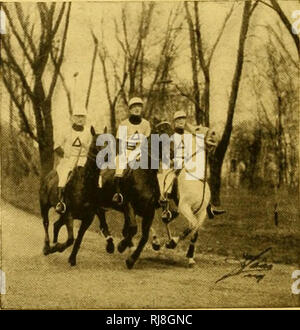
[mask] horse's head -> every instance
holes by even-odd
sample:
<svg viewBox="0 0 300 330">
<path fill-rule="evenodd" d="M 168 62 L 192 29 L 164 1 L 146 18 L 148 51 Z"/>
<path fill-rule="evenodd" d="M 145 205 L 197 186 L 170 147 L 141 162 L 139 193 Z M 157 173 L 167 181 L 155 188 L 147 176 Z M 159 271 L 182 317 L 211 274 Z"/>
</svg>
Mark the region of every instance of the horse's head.
<svg viewBox="0 0 300 330">
<path fill-rule="evenodd" d="M 92 159 L 90 160 L 95 160 L 98 153 L 103 147 L 99 146 L 97 146 L 97 139 L 100 134 L 96 133 L 95 129 L 92 125 L 90 129 L 90 130 L 92 137 L 91 143 L 89 149 L 89 154 L 88 152 L 89 157 L 88 158 Z M 107 132 L 107 127 L 105 127 L 104 130 L 103 134 L 106 134 Z"/>
</svg>

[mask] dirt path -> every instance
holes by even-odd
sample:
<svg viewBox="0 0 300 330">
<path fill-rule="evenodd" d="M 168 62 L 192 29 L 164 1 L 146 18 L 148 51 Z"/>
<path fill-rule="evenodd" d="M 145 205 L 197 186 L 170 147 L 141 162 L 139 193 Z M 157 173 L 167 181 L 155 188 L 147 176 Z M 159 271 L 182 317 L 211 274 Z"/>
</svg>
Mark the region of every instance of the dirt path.
<svg viewBox="0 0 300 330">
<path fill-rule="evenodd" d="M 235 277 L 229 278 L 217 284 L 213 283 L 221 276 L 233 269 L 234 265 L 226 263 L 224 258 L 210 255 L 198 255 L 196 259 L 197 265 L 192 269 L 186 268 L 186 261 L 182 253 L 163 250 L 158 253 L 147 247 L 133 270 L 127 270 L 125 266 L 126 255 L 115 253 L 111 255 L 105 254 L 105 240 L 94 232 L 87 232 L 77 259 L 77 267 L 70 267 L 67 261 L 70 249 L 61 254 L 54 254 L 46 257 L 42 254 L 43 236 L 42 220 L 17 209 L 2 201 L 1 209 L 3 258 L 2 263 L 2 269 L 6 274 L 6 294 L 1 296 L 2 308 L 36 308 L 40 309 L 73 308 L 188 308 L 223 307 L 296 306 L 300 302 L 291 293 L 291 275 L 296 267 L 281 265 L 275 265 L 271 271 L 267 272 L 265 278 L 257 284 L 254 278 Z"/>
</svg>

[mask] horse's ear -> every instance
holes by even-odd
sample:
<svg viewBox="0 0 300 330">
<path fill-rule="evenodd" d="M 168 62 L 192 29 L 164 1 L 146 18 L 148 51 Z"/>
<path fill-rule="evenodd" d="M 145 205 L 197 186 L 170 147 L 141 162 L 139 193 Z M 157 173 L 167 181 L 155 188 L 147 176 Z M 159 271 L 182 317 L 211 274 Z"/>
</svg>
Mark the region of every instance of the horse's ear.
<svg viewBox="0 0 300 330">
<path fill-rule="evenodd" d="M 108 130 L 107 131 L 107 126 L 105 126 L 104 130 L 104 134 L 106 134 Z"/>
<path fill-rule="evenodd" d="M 93 126 L 92 125 L 90 129 L 92 136 L 95 136 L 96 134 L 95 130 Z"/>
</svg>

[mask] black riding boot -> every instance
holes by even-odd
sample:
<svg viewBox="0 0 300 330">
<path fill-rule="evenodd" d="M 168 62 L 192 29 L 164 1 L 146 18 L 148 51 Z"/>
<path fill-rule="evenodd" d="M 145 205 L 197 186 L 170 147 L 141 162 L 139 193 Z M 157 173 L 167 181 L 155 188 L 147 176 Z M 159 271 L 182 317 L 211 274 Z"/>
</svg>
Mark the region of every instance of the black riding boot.
<svg viewBox="0 0 300 330">
<path fill-rule="evenodd" d="M 64 202 L 64 187 L 58 187 L 58 199 L 59 201 L 56 206 L 55 211 L 60 214 L 61 214 L 65 213 L 66 209 L 66 204 Z"/>
<path fill-rule="evenodd" d="M 121 177 L 115 177 L 114 180 L 115 180 L 116 188 L 116 192 L 113 197 L 112 200 L 114 202 L 118 204 L 118 205 L 122 205 L 123 201 L 123 196 L 120 191 L 120 185 Z"/>
<path fill-rule="evenodd" d="M 226 213 L 226 211 L 215 206 L 210 203 L 207 207 L 207 214 L 209 218 L 209 219 L 213 219 L 215 215 L 220 215 Z"/>
</svg>

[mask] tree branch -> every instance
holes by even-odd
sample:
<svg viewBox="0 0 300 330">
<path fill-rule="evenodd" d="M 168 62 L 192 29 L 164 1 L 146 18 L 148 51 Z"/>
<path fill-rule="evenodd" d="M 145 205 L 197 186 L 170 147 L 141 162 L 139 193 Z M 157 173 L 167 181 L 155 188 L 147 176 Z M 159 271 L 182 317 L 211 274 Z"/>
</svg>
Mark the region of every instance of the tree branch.
<svg viewBox="0 0 300 330">
<path fill-rule="evenodd" d="M 289 20 L 285 14 L 276 0 L 270 0 L 270 1 L 272 5 L 267 4 L 265 1 L 259 0 L 259 2 L 260 2 L 276 11 L 282 22 L 284 24 L 293 40 L 298 51 L 299 54 L 300 50 L 300 41 L 298 35 L 293 33 L 292 31 L 291 24 Z"/>
<path fill-rule="evenodd" d="M 14 25 L 9 12 L 7 8 L 3 3 L 2 6 L 2 7 L 8 20 L 10 26 L 12 31 L 18 42 L 21 48 L 31 67 L 33 67 L 33 60 L 30 56 L 27 50 L 27 48 L 23 40 L 20 36 L 16 30 L 15 25 Z"/>
<path fill-rule="evenodd" d="M 230 10 L 227 14 L 225 18 L 219 33 L 217 39 L 216 38 L 215 42 L 212 47 L 209 57 L 208 56 L 207 66 L 210 67 L 211 61 L 214 54 L 216 48 L 222 36 L 225 29 L 227 23 L 233 12 L 235 3 L 233 4 Z"/>
<path fill-rule="evenodd" d="M 33 41 L 32 34 L 33 33 L 29 33 L 28 28 L 28 24 L 25 23 L 24 18 L 24 13 L 22 7 L 20 3 L 15 3 L 15 6 L 17 14 L 18 19 L 22 28 L 24 32 L 24 34 L 30 46 L 32 52 L 35 58 L 37 55 L 37 50 Z"/>
<path fill-rule="evenodd" d="M 25 113 L 24 108 L 20 102 L 18 100 L 15 92 L 10 83 L 5 75 L 5 73 L 4 72 L 2 76 L 4 84 L 11 98 L 19 111 L 20 115 L 25 127 L 26 131 L 32 139 L 38 142 L 38 140 L 37 138 L 32 131 L 27 117 Z"/>
<path fill-rule="evenodd" d="M 69 22 L 71 7 L 71 3 L 72 2 L 68 3 L 68 7 L 65 21 L 65 25 L 63 35 L 61 48 L 57 63 L 55 67 L 54 73 L 50 86 L 48 94 L 47 99 L 50 100 L 53 94 L 54 90 L 60 70 L 63 60 L 65 47 L 67 38 L 67 34 L 68 30 Z M 64 8 L 65 7 L 61 8 L 60 14 L 64 12 Z"/>
</svg>

